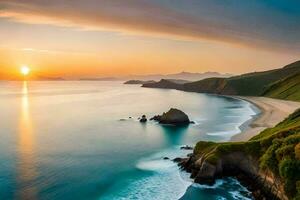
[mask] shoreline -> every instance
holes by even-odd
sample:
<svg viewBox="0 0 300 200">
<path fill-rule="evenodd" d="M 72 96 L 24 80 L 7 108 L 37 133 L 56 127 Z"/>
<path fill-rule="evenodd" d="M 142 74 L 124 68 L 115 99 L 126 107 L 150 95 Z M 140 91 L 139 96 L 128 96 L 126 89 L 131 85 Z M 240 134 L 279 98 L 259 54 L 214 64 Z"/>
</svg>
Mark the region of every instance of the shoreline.
<svg viewBox="0 0 300 200">
<path fill-rule="evenodd" d="M 231 96 L 231 97 L 246 101 L 252 104 L 258 108 L 260 112 L 253 116 L 253 118 L 243 124 L 244 128 L 241 129 L 241 133 L 239 133 L 231 137 L 230 141 L 232 142 L 247 141 L 265 129 L 273 127 L 277 124 L 282 121 L 292 113 L 296 110 L 300 108 L 300 102 L 291 101 L 276 99 L 265 97 L 261 97 L 239 96 Z"/>
<path fill-rule="evenodd" d="M 227 142 L 245 142 L 257 135 L 266 128 L 272 128 L 282 121 L 298 109 L 300 109 L 300 102 L 291 101 L 268 98 L 269 97 L 229 96 L 225 96 L 248 102 L 255 113 L 252 118 L 246 121 L 239 127 L 241 132 L 231 137 L 231 139 Z M 246 159 L 246 165 L 250 163 L 252 167 L 249 168 L 249 173 L 241 171 L 237 174 L 225 173 L 218 177 L 214 175 L 211 176 L 214 180 L 218 179 L 222 179 L 229 176 L 232 176 L 240 182 L 242 186 L 246 187 L 252 194 L 255 199 L 268 198 L 277 198 L 277 193 L 269 192 L 273 190 L 273 185 L 268 182 L 265 183 L 266 174 L 264 177 L 257 172 L 254 179 L 250 178 L 253 174 L 251 170 L 258 168 L 257 163 L 250 159 L 246 158 L 244 154 L 232 154 L 225 158 L 225 162 L 223 163 L 235 163 L 235 159 L 240 159 L 241 169 L 243 169 L 243 163 Z M 210 171 L 208 170 L 214 170 L 217 174 L 217 165 L 208 164 L 204 161 L 199 162 L 199 158 L 193 154 L 192 156 L 183 158 L 177 164 L 187 172 L 191 173 L 191 177 L 194 174 L 193 178 L 195 183 L 199 173 L 201 172 L 200 177 L 210 177 Z M 284 196 L 286 194 L 280 189 L 280 194 Z M 207 153 L 211 155 L 211 152 Z M 201 183 L 205 185 L 205 182 Z M 281 182 L 281 188 L 283 187 Z M 224 169 L 226 169 L 226 164 Z"/>
</svg>

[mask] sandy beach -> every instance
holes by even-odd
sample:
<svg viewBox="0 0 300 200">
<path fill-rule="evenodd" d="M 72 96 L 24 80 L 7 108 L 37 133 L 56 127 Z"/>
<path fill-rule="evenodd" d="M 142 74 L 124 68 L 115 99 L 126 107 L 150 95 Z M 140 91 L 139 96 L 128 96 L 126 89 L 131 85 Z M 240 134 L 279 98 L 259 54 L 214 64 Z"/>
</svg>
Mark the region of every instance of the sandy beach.
<svg viewBox="0 0 300 200">
<path fill-rule="evenodd" d="M 261 111 L 261 112 L 257 117 L 257 118 L 252 121 L 247 129 L 241 133 L 236 135 L 231 138 L 231 141 L 246 141 L 248 140 L 259 133 L 263 130 L 267 128 L 273 127 L 280 122 L 285 119 L 288 115 L 292 113 L 299 108 L 300 108 L 300 102 L 281 100 L 264 97 L 244 97 L 238 96 L 238 98 L 245 100 L 252 103 L 258 107 Z"/>
</svg>

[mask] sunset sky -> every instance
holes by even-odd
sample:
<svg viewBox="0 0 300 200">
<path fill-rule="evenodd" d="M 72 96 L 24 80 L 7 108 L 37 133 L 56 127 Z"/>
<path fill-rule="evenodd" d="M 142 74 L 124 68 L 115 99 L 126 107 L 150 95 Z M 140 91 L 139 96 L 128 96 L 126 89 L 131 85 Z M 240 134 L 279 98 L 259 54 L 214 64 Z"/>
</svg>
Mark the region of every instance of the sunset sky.
<svg viewBox="0 0 300 200">
<path fill-rule="evenodd" d="M 32 72 L 44 76 L 57 76 L 69 78 L 90 77 L 119 76 L 133 74 L 174 73 L 182 71 L 199 72 L 214 71 L 238 74 L 244 72 L 265 70 L 279 67 L 299 59 L 300 51 L 300 0 L 253 0 L 249 1 L 233 0 L 67 0 L 0 0 L 0 78 L 8 78 L 15 77 L 22 65 L 30 66 Z"/>
</svg>

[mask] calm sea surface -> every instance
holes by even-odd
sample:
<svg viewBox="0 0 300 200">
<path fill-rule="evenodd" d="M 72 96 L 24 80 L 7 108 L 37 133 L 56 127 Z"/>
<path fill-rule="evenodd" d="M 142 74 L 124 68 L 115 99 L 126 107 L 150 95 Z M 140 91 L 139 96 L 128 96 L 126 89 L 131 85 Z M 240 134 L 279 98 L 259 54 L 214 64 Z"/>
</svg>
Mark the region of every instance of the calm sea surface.
<svg viewBox="0 0 300 200">
<path fill-rule="evenodd" d="M 180 146 L 187 144 L 193 145 L 200 140 L 225 141 L 234 135 L 240 132 L 239 126 L 252 117 L 255 113 L 255 108 L 247 102 L 230 98 L 172 90 L 152 89 L 142 88 L 137 85 L 124 85 L 119 82 L 69 82 L 0 82 L 0 199 L 85 200 L 93 199 L 108 200 L 121 199 L 172 200 L 181 199 L 185 200 L 202 199 L 246 199 L 251 197 L 248 191 L 233 179 L 218 180 L 214 186 L 209 187 L 192 183 L 188 174 L 179 171 L 177 166 L 171 161 L 162 159 L 166 156 L 172 158 L 185 155 L 190 151 L 180 150 Z M 142 124 L 138 122 L 137 118 L 144 114 L 148 117 L 167 111 L 171 107 L 180 109 L 187 113 L 196 124 L 183 128 L 177 128 L 170 126 L 162 126 L 153 122 Z"/>
</svg>

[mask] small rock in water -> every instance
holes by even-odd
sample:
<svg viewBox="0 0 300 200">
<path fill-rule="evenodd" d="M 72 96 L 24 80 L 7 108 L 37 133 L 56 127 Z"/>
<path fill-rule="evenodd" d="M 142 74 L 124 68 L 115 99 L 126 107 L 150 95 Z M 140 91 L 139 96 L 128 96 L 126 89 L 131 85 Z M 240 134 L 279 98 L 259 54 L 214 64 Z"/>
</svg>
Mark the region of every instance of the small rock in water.
<svg viewBox="0 0 300 200">
<path fill-rule="evenodd" d="M 182 161 L 183 159 L 178 157 L 172 160 L 177 163 L 183 162 Z"/>
<path fill-rule="evenodd" d="M 151 118 L 150 117 L 151 122 L 152 120 L 156 121 L 160 121 L 161 117 L 160 115 L 156 115 Z"/>
<path fill-rule="evenodd" d="M 176 158 L 172 160 L 174 161 L 173 162 L 177 163 L 179 167 L 180 166 L 182 168 L 188 160 L 188 158 Z"/>
<path fill-rule="evenodd" d="M 140 122 L 144 123 L 147 122 L 147 119 L 145 115 L 144 114 L 140 120 Z"/>
<path fill-rule="evenodd" d="M 180 149 L 185 150 L 193 150 L 193 147 L 186 145 L 181 147 L 180 148 Z"/>
<path fill-rule="evenodd" d="M 162 159 L 166 160 L 169 160 L 169 157 L 165 157 Z"/>
</svg>

